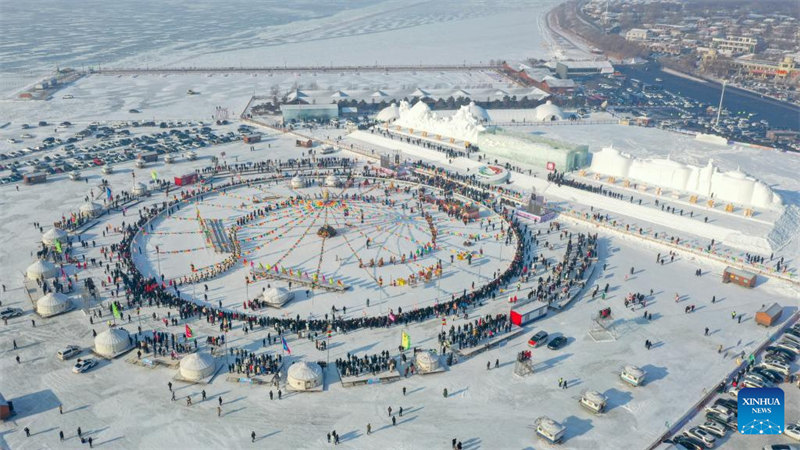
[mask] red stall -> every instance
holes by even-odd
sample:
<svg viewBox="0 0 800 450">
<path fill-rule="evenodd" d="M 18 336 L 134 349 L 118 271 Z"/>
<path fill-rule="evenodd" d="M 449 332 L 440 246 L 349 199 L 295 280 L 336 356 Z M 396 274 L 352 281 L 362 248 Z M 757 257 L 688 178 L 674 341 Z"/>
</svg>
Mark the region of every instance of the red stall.
<svg viewBox="0 0 800 450">
<path fill-rule="evenodd" d="M 198 176 L 195 172 L 190 174 L 187 174 L 180 177 L 175 177 L 174 182 L 176 186 L 185 186 L 193 184 L 198 181 Z"/>
</svg>

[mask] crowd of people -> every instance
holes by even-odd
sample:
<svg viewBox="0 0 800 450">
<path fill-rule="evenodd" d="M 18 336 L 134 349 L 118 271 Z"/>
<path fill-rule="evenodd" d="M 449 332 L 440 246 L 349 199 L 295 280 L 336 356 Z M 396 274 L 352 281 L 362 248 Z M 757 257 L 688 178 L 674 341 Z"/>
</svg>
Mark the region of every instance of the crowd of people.
<svg viewBox="0 0 800 450">
<path fill-rule="evenodd" d="M 358 376 L 369 373 L 374 375 L 386 371 L 391 371 L 395 369 L 396 362 L 390 355 L 388 349 L 377 354 L 365 355 L 359 358 L 357 355 L 348 353 L 345 358 L 337 358 L 335 364 L 339 372 L 343 376 Z"/>
</svg>

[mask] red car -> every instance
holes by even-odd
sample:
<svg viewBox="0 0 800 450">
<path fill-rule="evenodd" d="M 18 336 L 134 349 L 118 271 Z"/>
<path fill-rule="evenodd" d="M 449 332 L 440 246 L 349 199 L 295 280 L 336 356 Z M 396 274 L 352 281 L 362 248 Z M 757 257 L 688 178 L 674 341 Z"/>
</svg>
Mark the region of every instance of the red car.
<svg viewBox="0 0 800 450">
<path fill-rule="evenodd" d="M 104 161 L 98 158 L 94 158 L 93 161 L 93 162 L 96 166 L 100 166 L 105 164 Z"/>
</svg>

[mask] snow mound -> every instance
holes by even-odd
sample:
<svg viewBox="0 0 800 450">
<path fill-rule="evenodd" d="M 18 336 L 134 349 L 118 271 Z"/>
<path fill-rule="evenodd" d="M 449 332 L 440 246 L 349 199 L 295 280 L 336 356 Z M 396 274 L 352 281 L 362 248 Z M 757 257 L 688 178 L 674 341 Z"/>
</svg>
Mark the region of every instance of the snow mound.
<svg viewBox="0 0 800 450">
<path fill-rule="evenodd" d="M 452 117 L 444 117 L 430 110 L 426 103 L 419 101 L 411 107 L 408 102 L 402 101 L 399 107 L 399 116 L 395 124 L 412 129 L 426 131 L 429 133 L 448 137 L 470 142 L 477 142 L 478 134 L 485 129 L 480 123 L 480 119 L 473 114 L 475 109 L 467 105 L 462 106 Z"/>
</svg>

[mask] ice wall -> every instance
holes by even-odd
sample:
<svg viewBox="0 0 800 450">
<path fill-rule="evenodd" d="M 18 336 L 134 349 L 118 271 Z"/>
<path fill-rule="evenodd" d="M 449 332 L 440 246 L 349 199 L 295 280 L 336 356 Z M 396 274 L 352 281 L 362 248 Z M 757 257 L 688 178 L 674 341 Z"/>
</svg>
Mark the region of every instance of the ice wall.
<svg viewBox="0 0 800 450">
<path fill-rule="evenodd" d="M 705 196 L 713 196 L 718 200 L 762 208 L 778 209 L 782 203 L 780 197 L 776 194 L 764 183 L 738 170 L 726 172 L 720 172 L 710 159 L 706 167 L 692 166 L 668 159 L 638 159 L 607 146 L 593 155 L 591 169 L 595 173 L 624 178 L 628 178 L 659 187 L 688 192 Z"/>
</svg>

